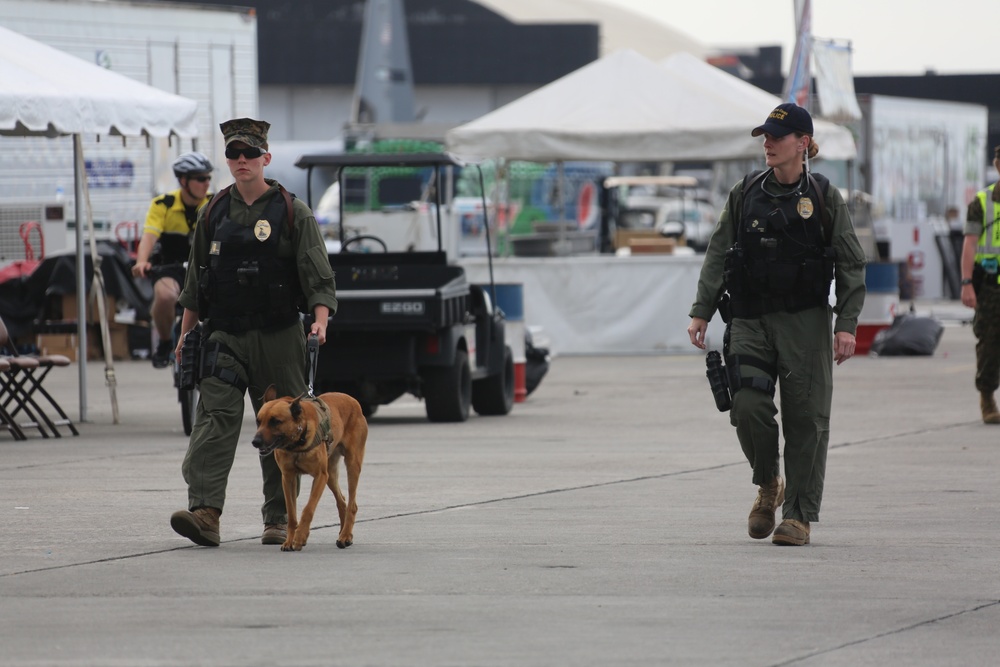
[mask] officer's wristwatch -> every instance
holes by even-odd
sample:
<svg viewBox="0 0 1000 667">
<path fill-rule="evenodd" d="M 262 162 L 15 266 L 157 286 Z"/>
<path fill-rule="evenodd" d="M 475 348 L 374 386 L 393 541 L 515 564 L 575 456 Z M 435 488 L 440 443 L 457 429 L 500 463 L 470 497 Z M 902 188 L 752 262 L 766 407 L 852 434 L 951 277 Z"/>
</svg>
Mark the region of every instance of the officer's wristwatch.
<svg viewBox="0 0 1000 667">
<path fill-rule="evenodd" d="M 961 280 L 961 285 L 971 285 L 973 281 L 972 280 L 971 278 L 964 278 L 962 279 Z"/>
</svg>

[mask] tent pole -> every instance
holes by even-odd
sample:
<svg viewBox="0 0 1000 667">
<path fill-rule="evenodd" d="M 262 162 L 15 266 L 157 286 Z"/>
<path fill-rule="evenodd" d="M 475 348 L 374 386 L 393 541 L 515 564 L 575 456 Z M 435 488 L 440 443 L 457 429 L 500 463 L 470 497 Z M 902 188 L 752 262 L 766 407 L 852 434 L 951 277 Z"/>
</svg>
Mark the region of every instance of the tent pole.
<svg viewBox="0 0 1000 667">
<path fill-rule="evenodd" d="M 82 150 L 82 141 L 78 134 L 79 149 L 77 166 L 84 175 L 81 188 L 86 206 L 86 217 L 88 225 L 90 252 L 93 270 L 92 293 L 96 302 L 101 337 L 105 360 L 105 374 L 106 384 L 109 388 L 112 412 L 113 424 L 119 424 L 119 418 L 116 389 L 117 385 L 113 362 L 108 317 L 106 310 L 106 293 L 101 265 L 102 259 L 97 252 L 93 220 L 93 214 L 89 196 L 89 188 L 86 180 L 85 167 Z"/>
<path fill-rule="evenodd" d="M 80 173 L 80 165 L 82 161 L 82 142 L 79 134 L 73 134 L 74 169 L 74 193 L 76 257 L 76 284 L 77 298 L 78 348 L 77 355 L 79 379 L 79 404 L 80 414 L 79 421 L 83 423 L 87 422 L 87 383 L 86 362 L 87 358 L 86 301 L 85 266 L 84 262 L 83 241 L 82 180 L 86 175 Z"/>
</svg>

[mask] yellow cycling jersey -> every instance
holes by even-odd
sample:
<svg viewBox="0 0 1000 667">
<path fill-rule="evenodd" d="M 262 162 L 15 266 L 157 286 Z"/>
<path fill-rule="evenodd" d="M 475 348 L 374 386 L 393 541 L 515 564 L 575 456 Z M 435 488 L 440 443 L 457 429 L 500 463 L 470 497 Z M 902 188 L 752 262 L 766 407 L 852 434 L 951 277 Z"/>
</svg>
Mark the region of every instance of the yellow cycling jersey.
<svg viewBox="0 0 1000 667">
<path fill-rule="evenodd" d="M 187 211 L 182 198 L 180 188 L 171 192 L 159 196 L 153 199 L 148 210 L 143 232 L 152 234 L 158 238 L 164 233 L 188 235 L 193 227 L 193 222 L 189 224 Z M 197 205 L 199 209 L 211 199 L 213 193 L 208 193 L 204 199 Z M 192 214 L 192 221 L 196 220 L 196 209 Z"/>
</svg>

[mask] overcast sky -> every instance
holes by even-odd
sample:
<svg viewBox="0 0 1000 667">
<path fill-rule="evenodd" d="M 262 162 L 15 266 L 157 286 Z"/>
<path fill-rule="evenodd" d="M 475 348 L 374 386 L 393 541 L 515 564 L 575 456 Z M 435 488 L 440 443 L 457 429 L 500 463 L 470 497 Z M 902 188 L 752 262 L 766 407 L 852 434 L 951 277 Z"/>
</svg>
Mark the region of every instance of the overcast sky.
<svg viewBox="0 0 1000 667">
<path fill-rule="evenodd" d="M 843 40 L 852 42 L 854 73 L 865 75 L 888 74 L 922 74 L 929 69 L 945 74 L 1000 72 L 1000 49 L 996 35 L 1000 22 L 1000 2 L 983 0 L 812 0 L 813 34 L 816 38 Z M 601 0 L 653 16 L 709 46 L 782 45 L 785 72 L 794 46 L 795 32 L 792 0 Z M 988 26 L 988 30 L 968 35 L 969 27 Z"/>
</svg>

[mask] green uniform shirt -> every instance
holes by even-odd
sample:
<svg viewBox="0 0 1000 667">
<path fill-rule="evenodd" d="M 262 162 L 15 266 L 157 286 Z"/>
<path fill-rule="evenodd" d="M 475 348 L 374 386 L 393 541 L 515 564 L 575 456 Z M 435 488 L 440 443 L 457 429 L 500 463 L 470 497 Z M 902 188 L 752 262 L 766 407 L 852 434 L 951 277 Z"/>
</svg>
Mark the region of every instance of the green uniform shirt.
<svg viewBox="0 0 1000 667">
<path fill-rule="evenodd" d="M 336 314 L 337 304 L 334 274 L 330 265 L 327 250 L 318 225 L 309 207 L 296 197 L 293 201 L 294 231 L 290 238 L 287 233 L 287 222 L 282 224 L 283 229 L 279 242 L 279 257 L 295 257 L 301 286 L 310 313 L 316 305 L 328 306 L 331 315 Z M 183 290 L 178 301 L 183 307 L 194 311 L 198 310 L 197 294 L 201 271 L 208 265 L 210 240 L 207 225 L 202 224 L 207 206 L 200 210 Z M 277 193 L 277 181 L 266 179 L 271 188 L 249 207 L 235 186 L 229 190 L 230 198 L 229 217 L 233 222 L 245 226 L 252 226 L 263 216 L 263 212 L 272 195 Z"/>
<path fill-rule="evenodd" d="M 854 334 L 865 297 L 865 254 L 856 235 L 845 201 L 837 188 L 831 185 L 825 194 L 824 209 L 833 222 L 831 243 L 836 252 L 835 284 L 836 300 L 834 311 L 837 316 L 834 328 L 835 332 L 843 331 Z M 711 237 L 699 278 L 697 296 L 688 316 L 710 320 L 716 311 L 716 304 L 724 291 L 723 270 L 726 252 L 736 242 L 736 224 L 741 220 L 743 183 L 742 179 L 732 189 Z M 771 173 L 767 178 L 767 188 L 773 192 L 791 191 L 796 185 L 781 185 Z"/>
</svg>

